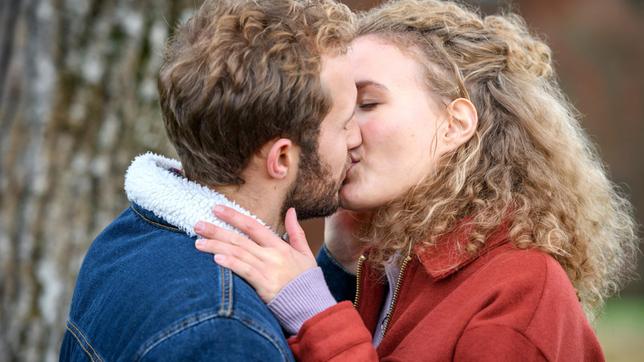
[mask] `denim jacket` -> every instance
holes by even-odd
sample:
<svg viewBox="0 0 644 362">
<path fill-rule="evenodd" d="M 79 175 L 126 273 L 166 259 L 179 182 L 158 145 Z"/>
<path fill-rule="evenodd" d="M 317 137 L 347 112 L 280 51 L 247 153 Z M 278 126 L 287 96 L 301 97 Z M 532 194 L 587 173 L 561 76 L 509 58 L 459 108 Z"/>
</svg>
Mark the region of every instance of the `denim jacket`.
<svg viewBox="0 0 644 362">
<path fill-rule="evenodd" d="M 131 205 L 95 239 L 86 256 L 78 276 L 60 355 L 60 361 L 155 361 L 159 360 L 176 361 L 289 361 L 294 360 L 279 324 L 250 285 L 227 269 L 214 263 L 211 255 L 199 252 L 194 246 L 196 236 L 187 230 L 189 224 L 178 222 L 172 224 L 159 215 L 167 214 L 168 219 L 176 219 L 181 210 L 171 208 L 186 206 L 180 202 L 173 206 L 164 201 L 155 206 L 127 190 Z M 198 198 L 189 187 L 179 190 L 179 198 Z M 153 180 L 139 180 L 143 186 L 147 182 L 151 190 L 138 190 L 153 193 L 163 182 L 149 184 Z M 175 191 L 165 185 L 166 196 Z M 135 202 L 136 198 L 149 205 L 145 207 Z M 169 173 L 161 177 L 180 177 Z M 146 155 L 157 161 L 154 155 Z M 126 191 L 129 183 L 126 176 Z"/>
</svg>

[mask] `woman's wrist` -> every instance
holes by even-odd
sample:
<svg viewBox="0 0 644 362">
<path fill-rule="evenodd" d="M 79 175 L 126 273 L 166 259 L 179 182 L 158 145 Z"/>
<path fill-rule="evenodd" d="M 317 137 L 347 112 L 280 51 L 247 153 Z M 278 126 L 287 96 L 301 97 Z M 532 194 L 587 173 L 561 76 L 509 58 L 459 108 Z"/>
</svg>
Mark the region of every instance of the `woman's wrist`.
<svg viewBox="0 0 644 362">
<path fill-rule="evenodd" d="M 337 303 L 326 284 L 321 268 L 317 267 L 306 271 L 290 282 L 268 303 L 268 307 L 275 316 L 286 331 L 292 334 L 297 334 L 302 324 L 312 317 Z"/>
</svg>

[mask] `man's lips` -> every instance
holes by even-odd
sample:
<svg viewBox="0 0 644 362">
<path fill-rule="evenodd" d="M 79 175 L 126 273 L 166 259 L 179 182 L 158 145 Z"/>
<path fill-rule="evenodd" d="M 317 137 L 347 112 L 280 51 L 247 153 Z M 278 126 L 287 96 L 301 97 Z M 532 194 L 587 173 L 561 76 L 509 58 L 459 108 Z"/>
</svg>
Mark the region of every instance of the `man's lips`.
<svg viewBox="0 0 644 362">
<path fill-rule="evenodd" d="M 344 173 L 344 178 L 342 183 L 343 185 L 347 183 L 354 167 L 360 162 L 359 160 L 355 160 L 352 158 L 350 163 L 348 165 Z"/>
</svg>

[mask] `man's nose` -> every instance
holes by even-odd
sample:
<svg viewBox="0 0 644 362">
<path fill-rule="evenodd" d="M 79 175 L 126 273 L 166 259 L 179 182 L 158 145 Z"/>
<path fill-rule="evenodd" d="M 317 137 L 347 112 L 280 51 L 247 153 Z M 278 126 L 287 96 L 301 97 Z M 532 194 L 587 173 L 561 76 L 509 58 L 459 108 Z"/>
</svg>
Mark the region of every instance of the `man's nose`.
<svg viewBox="0 0 644 362">
<path fill-rule="evenodd" d="M 362 138 L 360 130 L 355 115 L 350 122 L 348 129 L 347 140 L 347 146 L 349 150 L 359 147 L 362 143 Z"/>
</svg>

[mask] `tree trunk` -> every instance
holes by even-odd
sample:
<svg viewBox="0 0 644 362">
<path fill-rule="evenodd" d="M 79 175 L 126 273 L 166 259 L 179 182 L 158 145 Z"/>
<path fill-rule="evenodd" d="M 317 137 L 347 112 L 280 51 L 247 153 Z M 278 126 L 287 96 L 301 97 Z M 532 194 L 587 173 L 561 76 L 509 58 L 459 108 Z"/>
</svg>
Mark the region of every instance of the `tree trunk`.
<svg viewBox="0 0 644 362">
<path fill-rule="evenodd" d="M 163 45 L 171 25 L 188 12 L 193 3 L 175 0 L 155 1 L 5 0 L 1 4 L 0 107 L 0 271 L 2 278 L 0 289 L 0 360 L 56 360 L 76 276 L 83 256 L 90 242 L 127 204 L 122 188 L 124 171 L 134 155 L 149 150 L 173 155 L 165 136 L 157 104 L 156 77 Z"/>
</svg>

